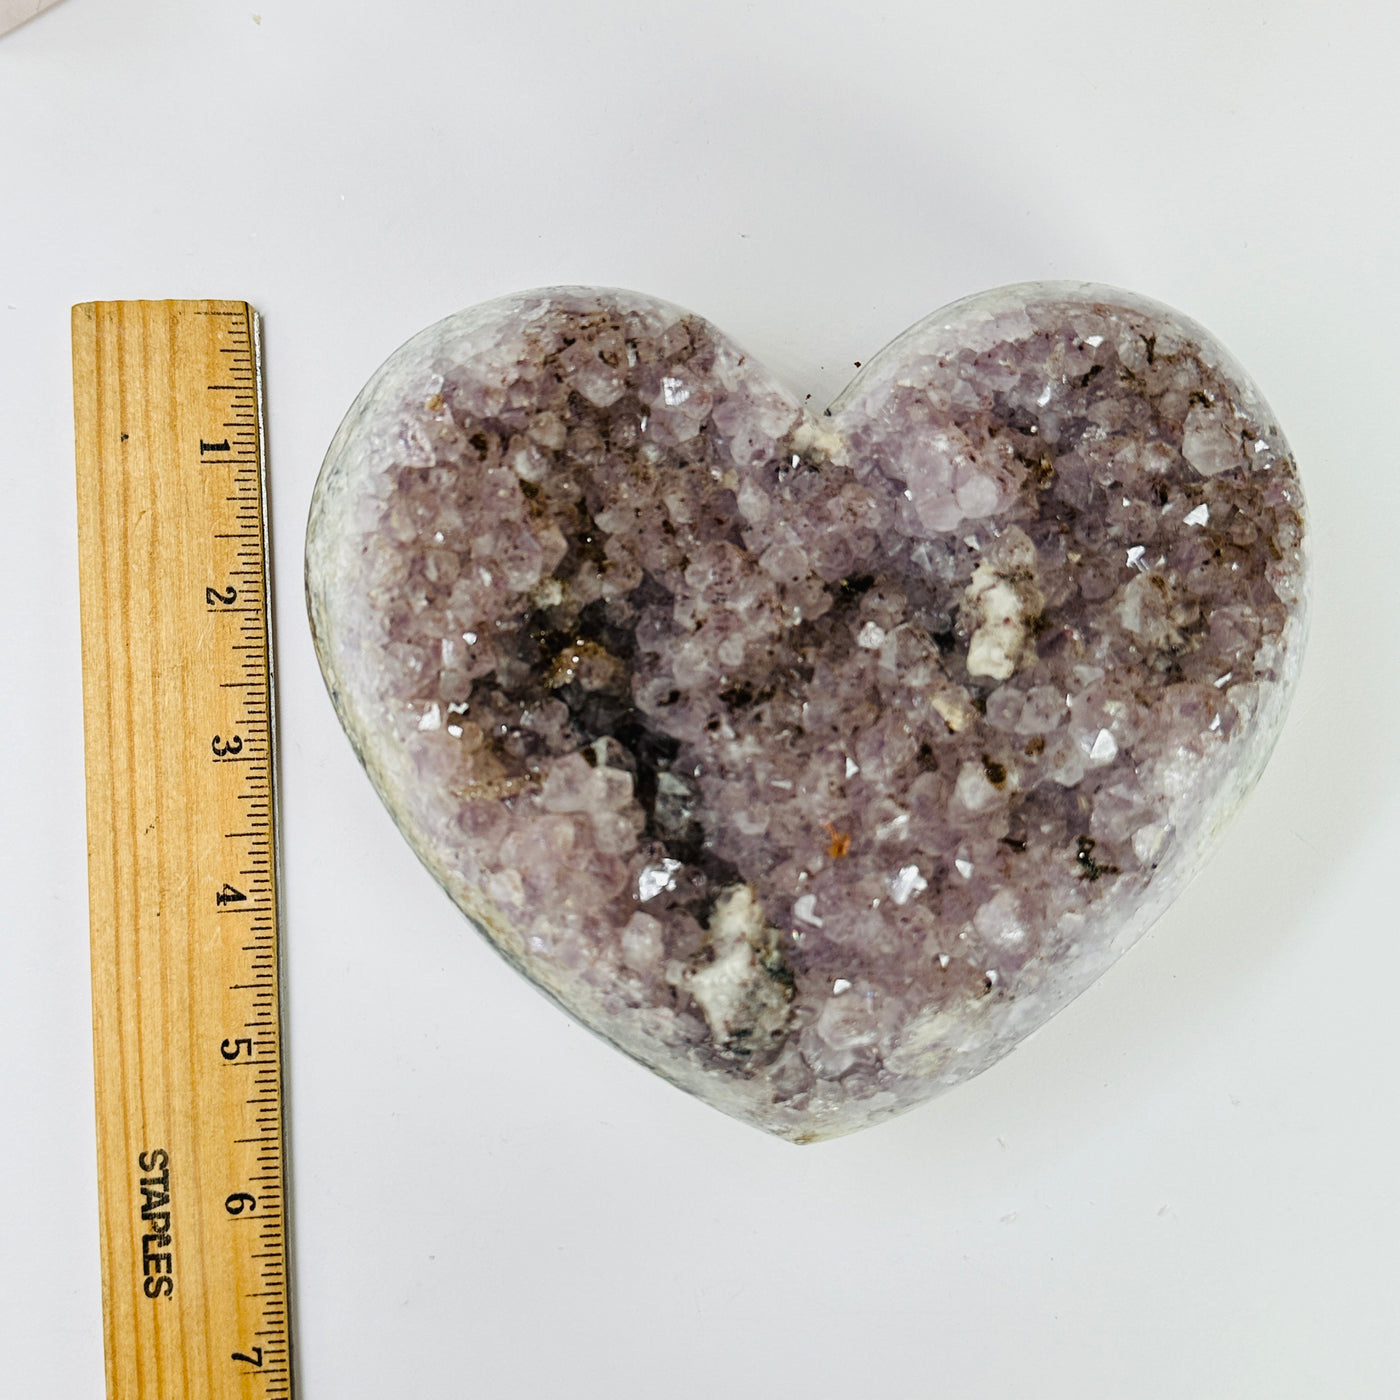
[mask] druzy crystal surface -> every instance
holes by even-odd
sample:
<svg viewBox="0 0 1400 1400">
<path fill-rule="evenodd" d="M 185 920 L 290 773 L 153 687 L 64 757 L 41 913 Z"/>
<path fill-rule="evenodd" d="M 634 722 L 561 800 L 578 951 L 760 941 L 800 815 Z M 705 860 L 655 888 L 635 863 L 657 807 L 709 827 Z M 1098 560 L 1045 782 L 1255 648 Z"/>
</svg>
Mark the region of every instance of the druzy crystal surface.
<svg viewBox="0 0 1400 1400">
<path fill-rule="evenodd" d="M 1205 331 L 1167 308 L 1116 290 L 1081 284 L 1026 284 L 967 299 L 918 323 L 870 362 L 830 410 L 812 410 L 703 319 L 637 293 L 568 287 L 514 296 L 451 316 L 399 349 L 359 396 L 333 442 L 315 495 L 308 542 L 308 588 L 317 649 L 339 715 L 374 784 L 427 868 L 508 959 L 579 1019 L 645 1065 L 730 1114 L 795 1141 L 817 1140 L 879 1121 L 988 1066 L 1084 988 L 1144 932 L 1198 866 L 1210 840 L 1258 776 L 1279 730 L 1300 659 L 1305 617 L 1304 508 L 1294 462 L 1268 406 Z"/>
</svg>

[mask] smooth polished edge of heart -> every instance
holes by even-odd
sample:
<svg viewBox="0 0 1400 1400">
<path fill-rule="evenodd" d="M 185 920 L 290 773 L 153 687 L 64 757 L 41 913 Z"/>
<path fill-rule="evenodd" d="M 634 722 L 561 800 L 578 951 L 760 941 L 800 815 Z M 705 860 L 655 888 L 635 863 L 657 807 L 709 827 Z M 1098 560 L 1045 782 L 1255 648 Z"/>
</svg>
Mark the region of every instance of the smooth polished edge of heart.
<svg viewBox="0 0 1400 1400">
<path fill-rule="evenodd" d="M 316 495 L 308 547 L 308 587 L 318 654 L 347 733 L 394 817 L 416 851 L 457 902 L 507 958 L 578 1019 L 658 1073 L 721 1108 L 778 1134 L 803 1140 L 836 1135 L 873 1120 L 835 1117 L 821 1124 L 763 1121 L 745 1094 L 726 1104 L 723 1080 L 657 1054 L 657 1047 L 592 1018 L 567 979 L 554 984 L 530 958 L 510 920 L 501 917 L 482 892 L 456 879 L 439 830 L 410 816 L 392 796 L 414 780 L 411 755 L 375 749 L 373 723 L 339 683 L 343 660 L 332 657 L 334 621 L 323 607 L 325 588 L 317 585 L 336 573 L 336 530 L 316 525 L 356 506 L 350 474 L 372 480 L 375 470 L 416 449 L 396 432 L 384 433 L 382 410 L 432 392 L 435 359 L 466 362 L 527 307 L 566 298 L 616 297 L 633 307 L 651 308 L 660 323 L 685 313 L 653 298 L 595 288 L 566 288 L 519 294 L 452 316 L 414 337 L 389 360 L 358 397 L 334 441 Z M 929 355 L 976 348 L 981 327 L 993 338 L 1005 334 L 1005 320 L 1037 300 L 1075 299 L 1124 306 L 1180 329 L 1247 399 L 1251 413 L 1270 426 L 1275 422 L 1249 378 L 1206 332 L 1178 313 L 1130 293 L 1084 283 L 1021 284 L 980 294 L 925 317 L 874 357 L 838 398 L 816 431 L 831 432 L 855 406 L 876 397 L 890 370 L 914 353 Z M 1301 656 L 1307 602 L 1302 595 L 1295 602 L 1285 669 L 1267 704 L 1254 716 L 1250 760 L 1239 763 L 1202 810 L 1192 851 L 1179 846 L 1174 870 L 1153 881 L 1150 895 L 1118 930 L 1106 961 L 1080 965 L 1089 972 L 1033 1018 L 1039 1025 L 1087 985 L 1149 926 L 1194 873 L 1221 826 L 1259 776 L 1280 726 Z M 1275 427 L 1278 452 L 1288 453 Z M 999 1058 L 1008 1046 L 1002 1045 L 986 1062 Z"/>
</svg>

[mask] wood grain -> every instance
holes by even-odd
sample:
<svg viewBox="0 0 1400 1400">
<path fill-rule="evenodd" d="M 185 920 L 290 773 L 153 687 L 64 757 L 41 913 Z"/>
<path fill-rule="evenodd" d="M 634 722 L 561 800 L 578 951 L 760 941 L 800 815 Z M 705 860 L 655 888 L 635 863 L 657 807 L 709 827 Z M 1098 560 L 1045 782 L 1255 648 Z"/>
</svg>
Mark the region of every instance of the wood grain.
<svg viewBox="0 0 1400 1400">
<path fill-rule="evenodd" d="M 72 311 L 98 1159 L 107 1385 L 109 1400 L 175 1400 L 289 1396 L 291 1376 L 282 1100 L 273 700 L 256 316 L 244 302 L 133 302 L 84 303 Z"/>
</svg>

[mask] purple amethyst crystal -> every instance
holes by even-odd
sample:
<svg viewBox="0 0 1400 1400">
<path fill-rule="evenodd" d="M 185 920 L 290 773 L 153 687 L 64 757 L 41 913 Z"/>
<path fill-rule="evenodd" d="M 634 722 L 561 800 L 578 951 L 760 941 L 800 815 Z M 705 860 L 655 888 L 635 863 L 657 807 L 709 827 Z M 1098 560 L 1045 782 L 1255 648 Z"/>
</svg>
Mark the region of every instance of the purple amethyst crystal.
<svg viewBox="0 0 1400 1400">
<path fill-rule="evenodd" d="M 1289 449 L 1257 389 L 1200 326 L 1141 297 L 1087 284 L 1025 284 L 969 298 L 922 321 L 879 354 L 826 413 L 814 414 L 703 319 L 637 293 L 567 287 L 514 296 L 451 316 L 408 342 L 370 380 L 334 438 L 315 494 L 308 541 L 308 588 L 317 649 L 337 711 L 374 784 L 422 861 L 503 955 L 584 1023 L 666 1078 L 738 1118 L 800 1142 L 876 1123 L 987 1067 L 1081 991 L 1139 937 L 1182 887 L 1261 770 L 1280 727 L 1301 657 L 1307 577 L 1302 493 Z"/>
</svg>

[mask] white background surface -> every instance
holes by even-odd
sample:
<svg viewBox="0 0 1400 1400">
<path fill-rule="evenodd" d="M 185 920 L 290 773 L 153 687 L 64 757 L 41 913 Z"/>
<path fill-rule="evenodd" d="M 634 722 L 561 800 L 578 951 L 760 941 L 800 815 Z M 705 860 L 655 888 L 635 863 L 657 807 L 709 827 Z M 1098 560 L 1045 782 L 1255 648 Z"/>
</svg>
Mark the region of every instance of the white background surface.
<svg viewBox="0 0 1400 1400">
<path fill-rule="evenodd" d="M 649 1397 L 1387 1397 L 1400 1394 L 1397 853 L 1400 841 L 1396 588 L 1400 108 L 1394 76 L 1400 14 L 1390 3 L 896 3 L 337 0 L 179 0 L 68 0 L 0 42 L 0 1116 L 0 1392 L 85 1399 L 103 1393 L 92 1104 L 68 306 L 84 298 L 246 297 L 265 315 L 281 674 L 287 964 L 300 1368 L 306 1398 Z M 397 837 L 339 733 L 313 660 L 299 589 L 304 514 L 323 450 L 350 399 L 381 358 L 419 327 L 458 307 L 518 288 L 568 281 L 631 285 L 698 309 L 819 400 L 890 336 L 947 300 L 996 283 L 1044 276 L 1113 281 L 1173 303 L 1213 328 L 1264 386 L 1301 460 L 1313 513 L 1317 600 L 1309 660 L 1291 720 L 1260 789 L 1199 881 L 1112 974 L 993 1072 L 895 1123 L 831 1144 L 797 1150 L 690 1101 L 581 1031 L 510 971 L 465 925 Z"/>
</svg>

